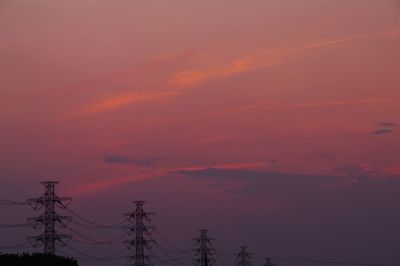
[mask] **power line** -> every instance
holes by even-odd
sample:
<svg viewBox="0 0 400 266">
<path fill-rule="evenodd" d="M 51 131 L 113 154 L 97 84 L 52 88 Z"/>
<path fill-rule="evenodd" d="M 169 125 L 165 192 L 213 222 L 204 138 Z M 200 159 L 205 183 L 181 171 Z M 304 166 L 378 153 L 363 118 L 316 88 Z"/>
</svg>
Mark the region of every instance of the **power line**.
<svg viewBox="0 0 400 266">
<path fill-rule="evenodd" d="M 187 265 L 187 261 L 183 262 L 182 262 L 182 258 L 175 258 L 168 254 L 169 250 L 166 249 L 162 246 L 155 242 L 155 247 L 157 247 L 160 249 L 157 249 L 169 259 L 163 261 L 166 262 L 164 263 L 175 265 Z M 159 257 L 150 250 L 151 253 L 157 258 Z M 193 262 L 193 258 L 189 259 Z M 187 256 L 183 258 L 188 258 Z M 175 251 L 174 254 L 177 254 Z M 186 251 L 185 253 L 187 253 Z M 182 254 L 181 252 L 180 254 Z M 161 259 L 160 257 L 159 259 Z M 160 263 L 160 260 L 159 261 Z M 170 263 L 167 263 L 168 262 Z"/>
<path fill-rule="evenodd" d="M 16 249 L 29 247 L 31 245 L 27 242 L 24 242 L 19 244 L 8 246 L 0 246 L 0 250 L 3 250 Z"/>
<path fill-rule="evenodd" d="M 82 242 L 80 243 L 89 244 L 94 244 L 101 245 L 119 243 L 123 243 L 122 239 L 126 237 L 126 234 L 121 235 L 114 239 L 104 241 L 100 241 L 92 239 L 93 238 L 88 237 L 81 233 L 71 228 L 67 228 L 67 230 L 68 230 L 74 234 L 88 241 L 89 242 L 80 241 L 82 240 L 77 240 L 73 238 L 72 240 Z"/>
<path fill-rule="evenodd" d="M 15 205 L 20 206 L 27 205 L 29 204 L 25 201 L 26 202 L 18 201 L 11 200 L 0 198 L 0 205 L 7 205 L 5 206 Z"/>
<path fill-rule="evenodd" d="M 162 251 L 167 252 L 173 254 L 188 254 L 192 252 L 188 251 L 190 250 L 181 252 L 174 251 L 165 247 L 165 246 L 160 245 L 157 241 L 155 244 L 156 248 L 157 246 L 160 250 L 164 250 Z"/>
<path fill-rule="evenodd" d="M 188 263 L 193 262 L 193 259 L 191 258 L 188 259 L 186 256 L 185 258 L 171 259 L 161 260 L 159 259 L 157 260 L 160 264 L 164 265 L 162 264 L 177 265 L 188 265 Z M 187 259 L 184 261 L 178 261 L 176 260 L 181 260 L 179 259 Z"/>
<path fill-rule="evenodd" d="M 120 255 L 124 252 L 126 252 L 126 248 L 122 249 L 115 253 L 105 257 L 96 257 L 85 253 L 81 251 L 70 246 L 65 246 L 69 249 L 80 255 L 81 255 L 87 258 L 88 259 L 96 261 L 108 261 L 119 260 L 123 258 L 126 258 L 126 256 L 118 256 Z"/>
<path fill-rule="evenodd" d="M 115 241 L 105 242 L 94 242 L 82 240 L 80 239 L 72 238 L 71 241 L 74 242 L 86 245 L 113 245 L 122 244 L 125 242 L 123 241 L 117 241 L 113 242 Z"/>
<path fill-rule="evenodd" d="M 90 229 L 121 229 L 125 227 L 123 225 L 109 226 L 98 226 L 92 225 L 81 223 L 77 221 L 72 220 L 71 223 L 76 225 L 82 227 Z"/>
<path fill-rule="evenodd" d="M 173 258 L 167 253 L 165 253 L 161 248 L 160 251 L 168 258 L 167 260 L 175 261 L 178 259 Z M 150 250 L 150 253 L 153 253 L 151 254 L 155 257 L 153 258 L 160 259 L 160 257 L 155 254 L 152 250 Z M 155 246 L 157 247 L 161 247 L 160 246 L 156 244 Z"/>
<path fill-rule="evenodd" d="M 3 228 L 17 228 L 26 227 L 30 227 L 30 224 L 26 223 L 22 223 L 24 224 L 0 224 L 0 227 Z"/>
<path fill-rule="evenodd" d="M 154 242 L 154 244 L 163 255 L 167 257 L 167 259 L 165 259 L 159 258 L 151 249 L 150 251 L 159 263 L 163 264 L 176 265 L 187 265 L 188 261 L 187 259 L 188 257 L 179 258 L 175 258 L 168 254 L 168 253 L 179 254 L 186 254 L 190 253 L 190 249 L 188 250 L 179 249 L 165 238 L 149 221 L 153 228 L 153 232 L 155 232 L 158 236 L 169 248 L 166 247 L 157 242 Z M 189 258 L 191 259 L 189 260 L 193 262 L 193 258 Z M 187 260 L 183 261 L 181 261 L 185 259 Z"/>
<path fill-rule="evenodd" d="M 82 257 L 77 256 L 75 255 L 71 255 L 63 251 L 58 250 L 57 253 L 59 253 L 65 256 L 65 257 L 69 257 L 72 258 L 76 260 L 91 261 L 98 261 L 96 260 L 90 259 Z"/>
<path fill-rule="evenodd" d="M 162 247 L 163 248 L 168 252 L 173 253 L 189 253 L 190 251 L 190 249 L 186 250 L 180 249 L 175 246 L 168 241 L 157 229 L 154 229 L 154 231 L 159 237 L 162 241 L 166 243 L 169 247 L 173 249 L 174 250 L 169 250 L 168 248 Z"/>
<path fill-rule="evenodd" d="M 44 253 L 55 254 L 55 242 L 58 241 L 65 246 L 67 244 L 61 241 L 65 238 L 70 239 L 71 235 L 60 235 L 55 232 L 55 223 L 59 223 L 62 227 L 66 227 L 69 222 L 82 227 L 94 229 L 106 229 L 123 228 L 124 220 L 110 225 L 103 225 L 95 222 L 83 216 L 67 207 L 72 198 L 66 197 L 58 197 L 55 193 L 55 186 L 58 182 L 51 181 L 42 183 L 46 189 L 45 193 L 42 197 L 31 199 L 26 202 L 0 198 L 0 206 L 21 206 L 29 204 L 36 210 L 44 206 L 46 211 L 41 216 L 28 219 L 32 226 L 36 228 L 44 225 L 45 229 L 42 235 L 27 238 L 44 244 Z M 134 223 L 125 228 L 135 233 L 134 239 L 129 241 L 122 241 L 126 236 L 124 234 L 114 239 L 102 241 L 96 240 L 86 236 L 73 228 L 66 228 L 79 237 L 72 240 L 78 243 L 92 245 L 108 245 L 126 243 L 131 248 L 133 247 L 135 251 L 135 265 L 146 265 L 143 261 L 149 258 L 145 251 L 155 254 L 151 250 L 151 244 L 153 244 L 169 259 L 157 258 L 167 264 L 175 264 L 184 265 L 180 258 L 175 258 L 168 253 L 181 254 L 189 253 L 189 250 L 179 249 L 174 245 L 157 230 L 153 226 L 150 219 L 151 213 L 144 211 L 143 206 L 145 201 L 136 201 L 136 210 L 126 215 L 129 221 L 133 220 Z M 231 255 L 216 253 L 212 246 L 212 239 L 207 237 L 207 230 L 200 230 L 201 234 L 199 238 L 195 239 L 197 241 L 196 254 L 196 261 L 200 266 L 209 265 L 216 259 L 224 265 L 228 265 L 219 256 L 239 257 L 243 260 L 240 265 L 250 265 L 248 261 L 249 253 L 242 247 L 241 253 L 235 255 Z M 395 265 L 323 260 L 288 258 L 267 258 L 267 265 L 271 266 L 273 261 L 282 261 L 299 263 L 316 264 L 346 265 L 353 266 L 393 266 Z M 67 210 L 81 221 L 73 221 L 71 216 L 60 216 L 54 211 L 57 204 L 62 208 Z M 21 228 L 29 226 L 28 222 L 18 224 L 0 224 L 0 228 Z M 5 249 L 15 249 L 27 247 L 28 243 L 27 242 L 10 246 L 0 247 L 0 250 Z M 98 258 L 88 255 L 83 255 L 90 259 L 100 260 L 113 259 L 117 259 L 114 255 L 102 258 Z M 163 242 L 164 246 L 156 242 L 151 237 L 151 232 L 155 232 Z M 71 247 L 67 247 L 78 253 L 81 252 Z M 258 259 L 265 259 L 265 257 L 252 257 Z"/>
<path fill-rule="evenodd" d="M 103 225 L 95 222 L 81 215 L 75 211 L 71 210 L 72 209 L 68 207 L 66 210 L 79 219 L 84 222 L 88 224 L 85 225 L 85 224 L 74 221 L 73 223 L 74 223 L 81 226 L 94 229 L 101 229 L 118 228 L 122 228 L 124 223 L 126 223 L 126 221 L 125 219 L 109 225 Z"/>
<path fill-rule="evenodd" d="M 166 255 L 167 259 L 159 257 L 151 250 L 150 251 L 150 252 L 158 262 L 162 264 L 177 265 L 187 265 L 188 262 L 191 261 L 193 262 L 193 259 L 191 257 L 187 257 L 173 258 L 167 254 L 165 252 L 164 255 Z M 186 261 L 181 261 L 184 260 Z"/>
<path fill-rule="evenodd" d="M 221 257 L 217 254 L 215 254 L 215 256 L 220 263 L 225 266 L 228 266 L 227 262 L 226 264 L 225 261 L 223 261 Z"/>
</svg>

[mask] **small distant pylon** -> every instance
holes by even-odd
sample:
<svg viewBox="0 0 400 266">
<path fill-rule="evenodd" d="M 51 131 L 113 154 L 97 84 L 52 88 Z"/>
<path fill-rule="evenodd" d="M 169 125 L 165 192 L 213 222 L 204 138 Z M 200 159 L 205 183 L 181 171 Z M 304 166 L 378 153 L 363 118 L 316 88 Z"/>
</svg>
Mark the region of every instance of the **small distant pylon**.
<svg viewBox="0 0 400 266">
<path fill-rule="evenodd" d="M 196 246 L 194 250 L 195 252 L 195 262 L 197 266 L 213 266 L 215 262 L 214 256 L 215 252 L 214 248 L 212 247 L 212 243 L 213 239 L 209 238 L 207 235 L 207 230 L 205 229 L 201 229 L 200 232 L 200 237 L 195 239 L 194 238 L 195 244 Z"/>
<path fill-rule="evenodd" d="M 128 248 L 134 250 L 134 254 L 132 257 L 134 266 L 148 266 L 152 265 L 150 261 L 151 256 L 147 254 L 146 250 L 150 250 L 152 245 L 155 241 L 151 238 L 151 233 L 154 229 L 150 222 L 151 222 L 151 217 L 155 214 L 148 212 L 144 211 L 143 205 L 145 204 L 145 201 L 134 201 L 136 207 L 135 211 L 130 213 L 126 213 L 125 216 L 129 222 L 134 222 L 129 226 L 127 227 L 129 235 L 133 231 L 135 234 L 134 238 L 125 242 Z"/>
<path fill-rule="evenodd" d="M 38 247 L 43 244 L 44 248 L 43 252 L 46 254 L 55 255 L 55 250 L 56 242 L 62 246 L 66 245 L 69 239 L 71 239 L 71 235 L 58 234 L 56 231 L 56 226 L 64 227 L 64 229 L 73 218 L 70 216 L 62 216 L 57 214 L 55 210 L 57 203 L 57 207 L 65 209 L 73 199 L 70 197 L 58 197 L 55 192 L 55 186 L 60 182 L 52 181 L 40 182 L 45 188 L 45 194 L 38 198 L 28 199 L 28 202 L 34 210 L 38 210 L 44 207 L 45 209 L 44 213 L 38 217 L 32 217 L 28 218 L 28 222 L 36 229 L 44 226 L 44 232 L 38 236 L 31 236 L 26 239 L 35 247 Z"/>
<path fill-rule="evenodd" d="M 272 263 L 272 258 L 266 258 L 266 264 L 263 265 L 268 266 L 277 266 L 277 265 Z"/>
<path fill-rule="evenodd" d="M 245 246 L 241 246 L 240 248 L 240 252 L 236 254 L 238 261 L 238 266 L 242 266 L 253 265 L 251 261 L 251 254 L 247 252 L 247 247 Z"/>
</svg>

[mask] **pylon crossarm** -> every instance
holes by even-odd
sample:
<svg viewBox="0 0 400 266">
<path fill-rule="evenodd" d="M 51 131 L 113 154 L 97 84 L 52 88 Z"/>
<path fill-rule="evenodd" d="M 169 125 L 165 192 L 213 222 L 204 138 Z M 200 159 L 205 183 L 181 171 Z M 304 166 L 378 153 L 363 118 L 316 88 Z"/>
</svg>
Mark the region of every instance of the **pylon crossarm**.
<svg viewBox="0 0 400 266">
<path fill-rule="evenodd" d="M 42 214 L 41 216 L 37 217 L 31 217 L 27 219 L 31 219 L 36 221 L 36 223 L 42 224 L 44 225 L 47 221 L 51 219 L 52 218 L 45 216 L 47 215 Z"/>
<path fill-rule="evenodd" d="M 34 229 L 38 229 L 43 226 L 43 222 L 42 224 L 41 219 L 40 217 L 31 217 L 27 219 L 27 221 Z"/>
<path fill-rule="evenodd" d="M 36 198 L 28 199 L 27 202 L 34 210 L 40 210 L 44 205 L 44 201 L 43 197 L 39 197 L 41 198 Z"/>
<path fill-rule="evenodd" d="M 152 225 L 143 225 L 143 227 L 144 231 L 148 232 L 153 231 L 155 231 L 156 228 Z"/>
<path fill-rule="evenodd" d="M 154 212 L 144 212 L 144 218 L 150 222 L 154 217 L 156 213 Z"/>
<path fill-rule="evenodd" d="M 72 202 L 72 197 L 60 197 L 56 196 L 56 202 L 58 206 L 59 207 L 63 209 L 66 209 L 71 202 Z"/>
<path fill-rule="evenodd" d="M 129 235 L 133 232 L 135 232 L 135 228 L 131 226 L 124 226 L 123 229 L 123 231 Z"/>
<path fill-rule="evenodd" d="M 57 244 L 62 247 L 65 247 L 69 242 L 72 238 L 72 236 L 70 235 L 57 235 Z M 65 242 L 64 240 L 65 238 Z"/>
<path fill-rule="evenodd" d="M 36 248 L 42 245 L 43 243 L 43 236 L 31 236 L 26 238 L 29 243 L 32 247 Z"/>
<path fill-rule="evenodd" d="M 145 243 L 143 244 L 145 248 L 150 249 L 157 243 L 154 241 L 145 241 Z"/>
<path fill-rule="evenodd" d="M 133 249 L 131 248 L 135 246 L 135 242 L 132 240 L 127 240 L 123 241 L 124 245 L 129 249 Z"/>
<path fill-rule="evenodd" d="M 57 220 L 57 225 L 63 228 L 64 228 L 72 221 L 72 217 L 70 216 L 57 216 L 56 222 Z"/>
<path fill-rule="evenodd" d="M 124 215 L 123 215 L 125 219 L 129 222 L 130 222 L 135 219 L 136 215 L 135 217 L 135 213 L 124 213 Z"/>
</svg>

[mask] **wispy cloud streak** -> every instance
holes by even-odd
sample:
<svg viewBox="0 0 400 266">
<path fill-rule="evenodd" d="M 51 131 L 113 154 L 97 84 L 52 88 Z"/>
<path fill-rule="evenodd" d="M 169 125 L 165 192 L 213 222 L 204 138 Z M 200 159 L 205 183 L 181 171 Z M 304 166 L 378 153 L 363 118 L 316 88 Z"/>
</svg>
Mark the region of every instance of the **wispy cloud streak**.
<svg viewBox="0 0 400 266">
<path fill-rule="evenodd" d="M 400 101 L 400 98 L 387 98 L 383 97 L 381 98 L 373 98 L 355 99 L 341 100 L 329 101 L 317 102 L 299 103 L 277 104 L 260 103 L 256 104 L 242 106 L 234 108 L 222 110 L 217 113 L 223 113 L 238 112 L 256 110 L 286 110 L 297 109 L 318 108 L 334 106 L 360 105 L 381 103 L 390 102 L 396 102 Z"/>
<path fill-rule="evenodd" d="M 344 38 L 339 38 L 327 40 L 319 40 L 297 45 L 294 47 L 279 47 L 263 49 L 236 58 L 229 61 L 215 64 L 211 64 L 211 66 L 199 69 L 194 68 L 177 71 L 169 77 L 166 83 L 159 85 L 166 88 L 166 91 L 145 92 L 139 93 L 138 92 L 121 95 L 113 96 L 109 98 L 88 104 L 71 111 L 66 114 L 67 117 L 76 117 L 94 114 L 119 108 L 142 102 L 149 102 L 160 99 L 165 99 L 171 96 L 178 95 L 183 90 L 193 88 L 212 80 L 231 76 L 272 67 L 285 63 L 304 53 L 319 49 L 345 44 L 372 38 L 396 38 L 400 36 L 400 32 L 380 32 L 382 33 L 362 34 Z M 349 104 L 345 101 L 340 102 L 336 101 L 331 103 L 315 103 L 284 106 L 274 106 L 268 107 L 273 109 L 286 108 L 295 108 L 314 107 L 330 105 Z M 381 99 L 373 99 L 368 101 L 381 101 Z M 189 60 L 186 56 L 181 60 Z"/>
<path fill-rule="evenodd" d="M 115 96 L 107 99 L 102 100 L 98 102 L 90 103 L 84 106 L 72 111 L 65 114 L 66 117 L 75 117 L 89 115 L 101 112 L 115 109 L 131 105 L 137 103 L 151 102 L 152 101 L 158 100 L 175 95 L 179 92 L 168 91 L 166 92 L 152 92 L 132 93 Z"/>
<path fill-rule="evenodd" d="M 396 32 L 386 32 L 382 33 L 362 34 L 345 38 L 341 38 L 328 40 L 320 40 L 311 42 L 293 47 L 283 47 L 263 49 L 233 60 L 230 62 L 204 69 L 197 70 L 193 69 L 189 70 L 184 70 L 177 73 L 170 79 L 169 84 L 174 86 L 187 87 L 192 87 L 216 78 L 231 76 L 237 74 L 254 71 L 271 67 L 290 61 L 296 56 L 309 51 L 339 45 L 370 38 L 396 37 L 400 36 L 400 33 Z"/>
<path fill-rule="evenodd" d="M 378 124 L 380 128 L 369 133 L 371 135 L 382 135 L 390 133 L 394 133 L 399 126 L 398 124 L 390 122 L 380 122 Z"/>
<path fill-rule="evenodd" d="M 89 181 L 71 189 L 71 193 L 76 194 L 81 194 L 94 193 L 108 190 L 120 186 L 131 183 L 149 179 L 153 178 L 157 178 L 169 175 L 179 175 L 180 172 L 187 171 L 196 171 L 210 169 L 228 169 L 232 170 L 267 169 L 265 168 L 273 163 L 271 162 L 258 161 L 254 162 L 234 163 L 219 164 L 205 165 L 197 165 L 175 168 L 163 168 L 153 169 L 150 171 L 142 171 L 138 172 L 131 176 L 114 177 L 100 180 Z M 127 163 L 127 160 L 123 161 Z"/>
</svg>

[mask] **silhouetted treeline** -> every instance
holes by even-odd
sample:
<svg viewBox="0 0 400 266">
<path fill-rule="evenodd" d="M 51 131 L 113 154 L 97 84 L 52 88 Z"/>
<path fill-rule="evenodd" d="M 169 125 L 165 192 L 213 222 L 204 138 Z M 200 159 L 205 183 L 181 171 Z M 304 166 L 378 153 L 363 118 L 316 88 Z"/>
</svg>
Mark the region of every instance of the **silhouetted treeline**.
<svg viewBox="0 0 400 266">
<path fill-rule="evenodd" d="M 0 254 L 0 265 L 9 266 L 78 266 L 77 261 L 73 259 L 57 256 L 48 255 L 36 253 L 37 254 Z"/>
</svg>

